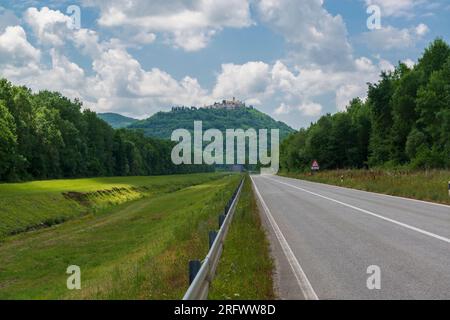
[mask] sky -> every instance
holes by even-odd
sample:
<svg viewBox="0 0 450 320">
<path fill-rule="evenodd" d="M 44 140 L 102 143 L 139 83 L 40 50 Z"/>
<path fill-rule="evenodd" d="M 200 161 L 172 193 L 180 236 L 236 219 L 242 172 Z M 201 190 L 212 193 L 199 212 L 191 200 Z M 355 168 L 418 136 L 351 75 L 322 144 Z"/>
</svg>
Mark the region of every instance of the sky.
<svg viewBox="0 0 450 320">
<path fill-rule="evenodd" d="M 367 82 L 377 82 L 381 71 L 391 70 L 401 61 L 412 67 L 432 40 L 438 37 L 450 42 L 450 0 L 162 0 L 83 0 L 11 1 L 0 0 L 0 76 L 18 85 L 25 85 L 36 91 L 45 89 L 57 91 L 73 99 L 80 98 L 86 108 L 99 112 L 114 112 L 141 119 L 179 105 L 200 107 L 234 97 L 297 129 L 308 125 L 324 114 L 343 111 L 353 97 L 366 98 Z M 379 9 L 380 23 L 375 29 L 366 21 L 373 22 L 372 11 L 366 13 L 369 7 Z"/>
</svg>

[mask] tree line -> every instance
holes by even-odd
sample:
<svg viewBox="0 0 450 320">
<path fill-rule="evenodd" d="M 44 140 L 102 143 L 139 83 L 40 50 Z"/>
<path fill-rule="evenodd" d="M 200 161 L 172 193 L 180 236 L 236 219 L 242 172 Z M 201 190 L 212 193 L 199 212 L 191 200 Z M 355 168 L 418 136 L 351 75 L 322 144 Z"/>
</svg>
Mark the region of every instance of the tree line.
<svg viewBox="0 0 450 320">
<path fill-rule="evenodd" d="M 81 177 L 171 174 L 214 170 L 208 166 L 177 166 L 173 165 L 170 156 L 174 142 L 146 137 L 142 132 L 122 129 L 117 131 L 98 117 L 95 112 L 82 108 L 82 103 L 78 100 L 73 101 L 56 92 L 44 91 L 34 93 L 26 87 L 13 85 L 5 79 L 0 79 L 0 181 L 19 181 L 35 179 L 47 179 Z"/>
<path fill-rule="evenodd" d="M 450 46 L 441 39 L 436 39 L 426 50 L 415 66 L 410 68 L 401 62 L 392 72 L 383 72 L 378 83 L 368 84 L 368 97 L 365 102 L 358 98 L 352 100 L 346 110 L 333 115 L 327 114 L 306 129 L 302 129 L 288 137 L 281 145 L 280 163 L 283 170 L 290 171 L 299 171 L 308 170 L 313 159 L 317 159 L 323 169 L 353 168 L 371 168 L 375 167 L 388 168 L 402 167 L 411 169 L 450 168 Z"/>
</svg>

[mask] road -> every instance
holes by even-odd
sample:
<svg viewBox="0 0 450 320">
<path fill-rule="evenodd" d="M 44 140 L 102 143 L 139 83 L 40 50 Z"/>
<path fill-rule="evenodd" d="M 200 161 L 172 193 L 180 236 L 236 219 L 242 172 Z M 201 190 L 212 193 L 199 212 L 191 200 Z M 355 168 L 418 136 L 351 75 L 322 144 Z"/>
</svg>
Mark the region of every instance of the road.
<svg viewBox="0 0 450 320">
<path fill-rule="evenodd" d="M 450 206 L 442 205 L 350 189 L 276 176 L 252 176 L 255 192 L 259 200 L 262 214 L 268 226 L 274 255 L 277 265 L 278 285 L 281 298 L 328 299 L 450 299 Z"/>
</svg>

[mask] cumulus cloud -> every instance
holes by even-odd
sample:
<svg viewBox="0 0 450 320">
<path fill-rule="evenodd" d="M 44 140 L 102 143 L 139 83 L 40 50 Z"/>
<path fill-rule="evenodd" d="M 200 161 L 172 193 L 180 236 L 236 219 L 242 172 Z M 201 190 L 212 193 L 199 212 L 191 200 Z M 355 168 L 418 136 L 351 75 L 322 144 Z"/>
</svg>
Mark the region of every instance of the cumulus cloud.
<svg viewBox="0 0 450 320">
<path fill-rule="evenodd" d="M 335 69 L 339 69 L 347 67 L 352 64 L 352 49 L 347 38 L 347 30 L 344 22 L 341 16 L 333 16 L 324 9 L 322 0 L 297 1 L 295 0 L 259 0 L 257 3 L 257 9 L 263 22 L 269 25 L 277 32 L 281 34 L 292 47 L 291 53 L 291 57 L 295 62 L 303 65 L 330 66 Z"/>
<path fill-rule="evenodd" d="M 275 115 L 279 115 L 288 114 L 292 111 L 292 107 L 284 103 L 281 103 L 280 106 L 275 109 L 274 112 Z"/>
<path fill-rule="evenodd" d="M 402 49 L 414 47 L 418 41 L 422 39 L 429 31 L 428 26 L 424 24 L 420 24 L 415 27 L 399 29 L 391 26 L 387 26 L 377 30 L 373 30 L 369 32 L 363 33 L 363 39 L 367 46 L 373 50 L 382 50 L 384 51 L 396 49 Z"/>
<path fill-rule="evenodd" d="M 64 40 L 63 40 L 67 25 L 71 22 L 71 18 L 65 15 L 59 11 L 52 10 L 47 7 L 44 7 L 40 10 L 33 7 L 28 9 L 25 14 L 24 18 L 28 25 L 30 25 L 41 43 L 46 44 L 53 46 L 60 46 L 64 44 Z"/>
<path fill-rule="evenodd" d="M 179 81 L 160 69 L 155 68 L 148 71 L 143 69 L 140 63 L 130 55 L 120 41 L 111 40 L 100 43 L 98 34 L 94 30 L 82 29 L 61 34 L 53 27 L 61 22 L 66 20 L 64 14 L 58 11 L 53 12 L 44 8 L 40 10 L 27 10 L 28 16 L 37 14 L 40 18 L 39 22 L 34 20 L 33 31 L 38 37 L 41 44 L 53 44 L 53 47 L 46 51 L 51 61 L 49 65 L 41 61 L 41 51 L 32 46 L 27 40 L 26 32 L 21 26 L 7 27 L 4 33 L 0 34 L 0 76 L 5 77 L 14 82 L 26 85 L 35 90 L 47 89 L 59 91 L 70 98 L 81 98 L 87 106 L 98 111 L 116 111 L 135 116 L 147 116 L 159 110 L 163 107 L 168 108 L 172 105 L 190 104 L 195 105 L 200 105 L 210 101 L 207 91 L 201 88 L 197 80 L 191 77 L 187 76 Z M 62 45 L 68 40 L 77 48 L 92 59 L 92 75 L 87 74 L 81 67 L 64 55 Z M 50 16 L 43 18 L 42 14 Z"/>
<path fill-rule="evenodd" d="M 416 34 L 420 37 L 424 36 L 425 35 L 429 32 L 429 27 L 426 25 L 422 23 L 415 28 L 415 30 Z"/>
<path fill-rule="evenodd" d="M 415 65 L 416 64 L 414 60 L 413 62 L 413 60 L 408 58 L 409 59 L 406 59 L 402 61 L 408 68 L 412 69 Z"/>
<path fill-rule="evenodd" d="M 303 116 L 312 117 L 316 117 L 322 114 L 322 110 L 323 108 L 320 104 L 311 102 L 306 102 L 296 107 L 282 103 L 280 105 L 273 113 L 275 115 L 283 115 L 288 114 L 295 110 L 299 111 Z"/>
<path fill-rule="evenodd" d="M 144 117 L 176 105 L 203 105 L 234 96 L 250 104 L 260 106 L 280 117 L 302 117 L 313 118 L 321 114 L 324 110 L 322 97 L 335 97 L 336 110 L 343 110 L 350 99 L 356 96 L 365 97 L 366 83 L 376 81 L 381 70 L 394 68 L 389 62 L 380 58 L 370 59 L 366 57 L 354 58 L 347 36 L 347 30 L 341 17 L 331 15 L 324 9 L 322 0 L 295 1 L 291 0 L 254 0 L 255 8 L 261 21 L 282 35 L 288 44 L 289 52 L 286 59 L 269 63 L 261 61 L 249 61 L 245 63 L 222 63 L 211 89 L 205 89 L 196 78 L 188 75 L 178 78 L 159 68 L 146 69 L 129 51 L 130 44 L 149 44 L 161 36 L 169 45 L 189 51 L 201 50 L 223 27 L 242 28 L 252 24 L 248 1 L 222 0 L 173 1 L 113 1 L 86 0 L 84 4 L 100 6 L 99 22 L 104 28 L 121 29 L 114 37 L 104 40 L 97 31 L 87 29 L 71 30 L 66 26 L 70 18 L 61 12 L 45 8 L 39 9 L 29 8 L 24 16 L 44 53 L 29 44 L 23 27 L 12 27 L 0 35 L 0 58 L 3 54 L 9 65 L 0 65 L 0 74 L 16 82 L 27 85 L 36 90 L 45 89 L 57 90 L 72 98 L 81 98 L 87 106 L 97 111 L 119 112 L 129 116 Z M 69 44 L 91 60 L 92 68 L 85 70 L 63 53 Z M 427 32 L 425 27 L 420 25 L 407 31 L 418 36 Z M 28 65 L 13 65 L 14 61 L 27 61 Z M 40 57 L 44 54 L 50 58 L 50 64 Z M 274 111 L 271 102 L 279 106 Z"/>
<path fill-rule="evenodd" d="M 40 51 L 31 45 L 28 41 L 24 29 L 20 26 L 10 26 L 5 29 L 4 33 L 0 35 L 0 63 L 6 63 L 14 65 L 22 65 L 27 64 L 31 61 L 35 61 L 39 60 L 41 55 Z"/>
<path fill-rule="evenodd" d="M 378 5 L 381 9 L 383 15 L 396 17 L 401 16 L 409 16 L 413 15 L 414 8 L 426 2 L 427 1 L 421 0 L 365 0 L 367 6 L 372 5 Z"/>
<path fill-rule="evenodd" d="M 250 98 L 255 98 L 266 95 L 269 88 L 270 80 L 270 68 L 268 64 L 261 62 L 249 62 L 243 65 L 227 64 L 222 65 L 222 71 L 218 76 L 216 85 L 213 91 L 213 96 L 218 99 L 232 95 L 245 99 Z"/>
<path fill-rule="evenodd" d="M 351 84 L 347 85 L 341 85 L 336 92 L 336 102 L 337 110 L 340 111 L 345 111 L 350 102 L 353 98 L 358 97 L 365 96 L 367 88 L 363 85 L 357 84 Z"/>
<path fill-rule="evenodd" d="M 292 71 L 283 62 L 278 61 L 271 65 L 261 62 L 251 62 L 241 65 L 222 65 L 222 73 L 218 75 L 216 86 L 213 92 L 213 98 L 233 95 L 239 97 L 257 97 L 263 100 L 279 97 L 283 100 L 273 112 L 276 115 L 285 115 L 297 111 L 306 116 L 316 116 L 322 113 L 323 107 L 314 100 L 321 96 L 334 94 L 336 98 L 336 110 L 343 111 L 351 99 L 356 97 L 365 98 L 367 86 L 366 82 L 375 82 L 383 70 L 390 71 L 395 67 L 387 61 L 380 58 L 376 63 L 365 56 L 355 60 L 352 69 L 347 71 L 339 71 L 325 70 L 318 67 L 302 68 Z"/>
<path fill-rule="evenodd" d="M 127 1 L 117 0 L 108 1 L 98 0 L 85 0 L 83 4 L 99 7 L 100 13 L 99 24 L 105 27 L 114 28 L 130 28 L 154 34 L 161 33 L 169 44 L 187 51 L 195 51 L 204 48 L 215 34 L 225 28 L 243 28 L 252 25 L 249 0 L 218 0 L 214 1 L 208 0 L 187 1 L 175 0 L 168 2 L 164 0 L 131 0 Z"/>
<path fill-rule="evenodd" d="M 321 115 L 322 110 L 322 106 L 320 104 L 316 103 L 307 102 L 299 106 L 298 108 L 304 116 L 317 116 Z"/>
</svg>

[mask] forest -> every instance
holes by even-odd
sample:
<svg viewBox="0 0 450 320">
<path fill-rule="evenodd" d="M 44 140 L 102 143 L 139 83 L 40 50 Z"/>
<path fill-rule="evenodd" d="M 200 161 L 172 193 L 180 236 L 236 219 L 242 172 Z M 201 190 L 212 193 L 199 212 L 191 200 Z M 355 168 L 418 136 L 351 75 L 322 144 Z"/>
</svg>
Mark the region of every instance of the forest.
<svg viewBox="0 0 450 320">
<path fill-rule="evenodd" d="M 409 170 L 439 168 L 450 169 L 450 46 L 441 39 L 436 39 L 425 51 L 415 67 L 409 68 L 401 62 L 392 72 L 383 72 L 378 83 L 369 83 L 366 101 L 357 98 L 351 101 L 346 111 L 323 116 L 309 127 L 290 135 L 281 145 L 280 160 L 282 170 L 293 172 L 309 170 L 312 160 L 316 159 L 323 169 L 370 168 L 404 168 Z"/>
<path fill-rule="evenodd" d="M 203 166 L 176 166 L 169 160 L 173 145 L 171 141 L 145 137 L 142 132 L 122 129 L 116 130 L 98 117 L 95 112 L 83 108 L 82 103 L 78 100 L 73 101 L 56 92 L 43 91 L 35 93 L 23 86 L 15 86 L 5 79 L 0 79 L 0 181 L 16 181 L 82 177 L 155 175 L 207 171 L 212 171 L 213 167 Z"/>
<path fill-rule="evenodd" d="M 186 107 L 181 109 L 168 112 L 158 112 L 149 118 L 141 121 L 136 121 L 127 127 L 131 129 L 138 129 L 143 130 L 146 135 L 158 138 L 170 139 L 172 132 L 177 129 L 182 128 L 186 129 L 193 133 L 194 125 L 194 121 L 202 121 L 203 130 L 213 129 L 217 129 L 225 134 L 226 129 L 247 129 L 252 128 L 256 130 L 263 129 L 279 129 L 281 138 L 284 138 L 295 130 L 282 122 L 275 120 L 268 115 L 254 108 L 244 107 L 233 109 L 224 108 L 220 109 L 196 108 L 191 109 Z"/>
</svg>

